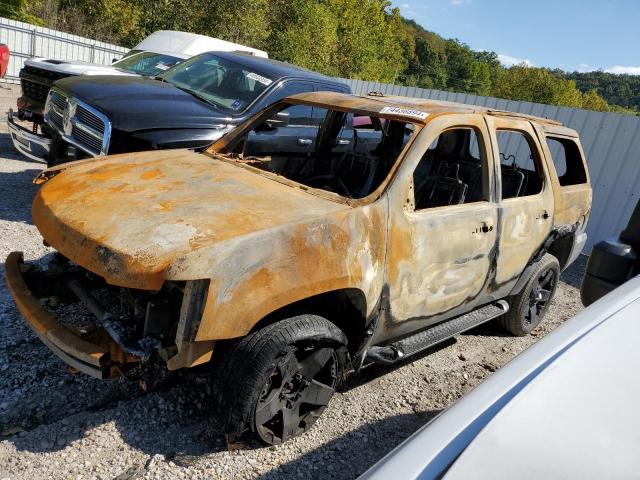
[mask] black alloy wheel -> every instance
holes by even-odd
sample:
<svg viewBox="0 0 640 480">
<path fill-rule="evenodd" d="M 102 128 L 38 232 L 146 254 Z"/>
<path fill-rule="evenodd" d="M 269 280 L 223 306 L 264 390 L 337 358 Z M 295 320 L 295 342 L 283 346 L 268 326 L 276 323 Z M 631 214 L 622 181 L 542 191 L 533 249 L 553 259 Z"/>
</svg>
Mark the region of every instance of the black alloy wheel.
<svg viewBox="0 0 640 480">
<path fill-rule="evenodd" d="M 278 321 L 256 330 L 240 340 L 233 342 L 218 350 L 218 362 L 211 362 L 216 371 L 213 389 L 219 405 L 227 441 L 231 444 L 239 442 L 245 433 L 252 432 L 265 444 L 280 444 L 309 430 L 324 411 L 342 381 L 349 361 L 348 340 L 344 332 L 330 321 L 317 315 L 303 314 Z"/>
<path fill-rule="evenodd" d="M 539 325 L 547 311 L 555 293 L 560 275 L 560 268 L 558 260 L 551 254 L 546 253 L 534 266 L 528 277 L 527 281 L 517 294 L 507 298 L 510 307 L 509 312 L 495 319 L 501 326 L 514 335 L 519 336 L 527 335 Z"/>
<path fill-rule="evenodd" d="M 537 325 L 546 311 L 552 295 L 556 288 L 557 278 L 555 270 L 551 269 L 542 272 L 536 279 L 531 290 L 528 313 L 525 316 L 528 323 Z"/>
<path fill-rule="evenodd" d="M 310 347 L 306 349 L 302 348 L 291 351 L 280 361 L 265 383 L 254 412 L 253 422 L 258 436 L 267 443 L 276 444 L 284 442 L 307 431 L 321 415 L 335 392 L 339 380 L 338 375 L 339 365 L 336 351 L 330 347 L 318 348 Z"/>
</svg>

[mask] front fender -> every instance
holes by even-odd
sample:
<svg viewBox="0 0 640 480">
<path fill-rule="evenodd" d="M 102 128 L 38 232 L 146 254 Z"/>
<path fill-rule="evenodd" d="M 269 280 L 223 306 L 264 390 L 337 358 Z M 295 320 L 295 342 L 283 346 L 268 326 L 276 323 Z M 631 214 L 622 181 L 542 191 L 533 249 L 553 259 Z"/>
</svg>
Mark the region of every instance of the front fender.
<svg viewBox="0 0 640 480">
<path fill-rule="evenodd" d="M 384 208 L 368 206 L 339 212 L 326 218 L 312 220 L 306 223 L 285 225 L 213 246 L 200 248 L 172 264 L 167 271 L 167 277 L 176 280 L 195 278 L 210 278 L 210 284 L 201 323 L 196 337 L 198 341 L 234 338 L 245 335 L 263 318 L 278 309 L 313 296 L 341 289 L 359 289 L 364 293 L 367 305 L 374 305 L 382 287 L 386 234 Z"/>
</svg>

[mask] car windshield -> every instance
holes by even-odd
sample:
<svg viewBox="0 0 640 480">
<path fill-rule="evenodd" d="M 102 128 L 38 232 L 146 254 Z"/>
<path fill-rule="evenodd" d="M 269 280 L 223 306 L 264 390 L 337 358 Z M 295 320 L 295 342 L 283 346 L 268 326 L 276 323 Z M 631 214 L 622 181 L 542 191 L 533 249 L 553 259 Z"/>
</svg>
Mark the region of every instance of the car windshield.
<svg viewBox="0 0 640 480">
<path fill-rule="evenodd" d="M 364 198 L 375 191 L 388 177 L 404 148 L 419 129 L 413 123 L 370 116 L 363 118 L 352 113 L 302 104 L 288 106 L 265 121 L 258 120 L 239 133 L 218 153 L 229 160 L 270 172 L 310 187 L 331 192 L 350 199 Z"/>
<path fill-rule="evenodd" d="M 169 69 L 181 61 L 183 59 L 169 55 L 156 53 L 147 51 L 128 56 L 114 63 L 112 66 L 134 73 L 145 76 L 155 76 Z"/>
<path fill-rule="evenodd" d="M 241 64 L 207 53 L 191 58 L 159 76 L 159 78 L 180 88 L 209 103 L 232 113 L 238 113 L 244 110 L 273 83 L 274 79 L 267 74 L 250 70 Z"/>
</svg>

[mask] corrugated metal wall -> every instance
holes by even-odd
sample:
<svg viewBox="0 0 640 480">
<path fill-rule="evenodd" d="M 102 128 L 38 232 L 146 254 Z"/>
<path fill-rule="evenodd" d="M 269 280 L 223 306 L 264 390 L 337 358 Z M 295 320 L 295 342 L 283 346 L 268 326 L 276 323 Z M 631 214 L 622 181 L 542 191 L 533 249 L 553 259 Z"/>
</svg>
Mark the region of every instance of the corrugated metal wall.
<svg viewBox="0 0 640 480">
<path fill-rule="evenodd" d="M 111 63 L 114 58 L 121 58 L 129 49 L 116 45 L 110 44 L 71 34 L 0 17 L 0 42 L 9 46 L 11 53 L 7 74 L 4 81 L 12 83 L 19 83 L 18 74 L 23 65 L 25 59 L 35 56 L 63 60 L 78 60 L 107 65 Z"/>
<path fill-rule="evenodd" d="M 578 131 L 587 157 L 593 190 L 593 207 L 588 227 L 589 241 L 584 252 L 589 252 L 594 243 L 617 234 L 624 228 L 640 195 L 640 117 L 608 113 L 595 112 L 586 110 L 486 97 L 468 94 L 393 85 L 376 82 L 343 79 L 356 94 L 363 95 L 373 91 L 389 94 L 458 102 L 524 113 L 559 120 L 565 125 Z"/>
</svg>

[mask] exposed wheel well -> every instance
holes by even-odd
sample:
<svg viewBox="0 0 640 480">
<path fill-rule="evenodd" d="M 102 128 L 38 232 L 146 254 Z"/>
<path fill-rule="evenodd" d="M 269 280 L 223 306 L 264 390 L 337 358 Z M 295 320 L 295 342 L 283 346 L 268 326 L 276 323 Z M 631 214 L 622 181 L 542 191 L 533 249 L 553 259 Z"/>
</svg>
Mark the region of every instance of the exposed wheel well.
<svg viewBox="0 0 640 480">
<path fill-rule="evenodd" d="M 547 252 L 554 256 L 559 262 L 561 271 L 565 269 L 570 256 L 574 241 L 574 235 L 575 234 L 571 233 L 560 237 L 554 240 L 552 244 L 548 247 Z"/>
<path fill-rule="evenodd" d="M 281 308 L 267 315 L 252 328 L 252 332 L 281 319 L 301 314 L 314 314 L 324 317 L 342 330 L 347 336 L 349 343 L 349 350 L 353 351 L 358 347 L 364 336 L 365 331 L 366 303 L 366 297 L 361 290 L 353 288 L 337 290 L 324 293 L 307 298 Z"/>
</svg>

